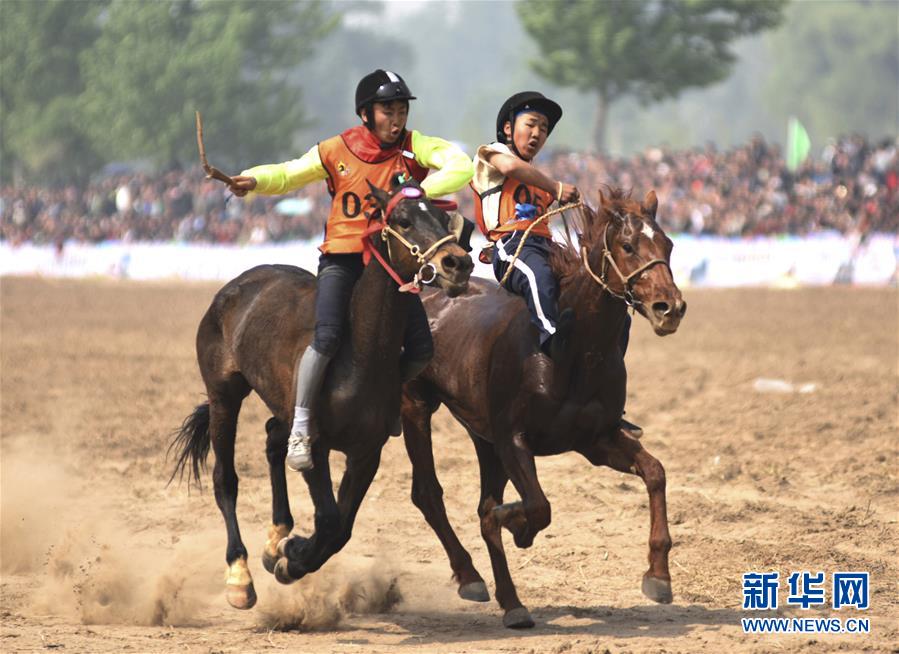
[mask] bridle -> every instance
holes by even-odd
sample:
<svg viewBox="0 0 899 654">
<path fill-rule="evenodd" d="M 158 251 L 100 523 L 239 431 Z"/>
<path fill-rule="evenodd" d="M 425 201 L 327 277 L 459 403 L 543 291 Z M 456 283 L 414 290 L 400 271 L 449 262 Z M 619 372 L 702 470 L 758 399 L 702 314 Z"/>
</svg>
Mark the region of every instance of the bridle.
<svg viewBox="0 0 899 654">
<path fill-rule="evenodd" d="M 613 296 L 624 301 L 627 306 L 634 308 L 644 303 L 633 295 L 633 285 L 645 271 L 657 264 L 663 264 L 671 271 L 670 264 L 664 259 L 655 258 L 643 264 L 628 275 L 624 275 L 615 262 L 608 244 L 607 235 L 610 222 L 605 225 L 603 233 L 602 267 L 599 276 L 592 270 L 589 263 L 587 248 L 581 244 L 581 257 L 586 270 L 596 283 L 600 285 L 604 290 Z M 612 289 L 607 280 L 609 265 L 617 275 L 622 284 L 623 292 L 618 292 Z M 623 223 L 625 218 L 616 213 L 612 214 Z"/>
<path fill-rule="evenodd" d="M 363 235 L 364 261 L 367 264 L 371 256 L 375 257 L 388 274 L 398 283 L 400 292 L 420 293 L 422 286 L 433 283 L 439 276 L 436 266 L 430 261 L 441 247 L 449 242 L 457 242 L 457 237 L 451 233 L 437 240 L 422 252 L 420 245 L 412 243 L 388 224 L 388 219 L 398 204 L 404 200 L 422 200 L 425 196 L 420 189 L 413 187 L 403 187 L 391 198 L 383 212 L 382 219 L 367 228 Z M 391 236 L 407 249 L 410 255 L 414 257 L 420 265 L 412 280 L 406 283 L 392 267 L 393 258 L 390 238 Z M 389 263 L 373 245 L 370 236 L 379 233 L 381 240 L 387 244 Z M 456 209 L 455 202 L 431 200 L 432 205 L 444 210 Z"/>
</svg>

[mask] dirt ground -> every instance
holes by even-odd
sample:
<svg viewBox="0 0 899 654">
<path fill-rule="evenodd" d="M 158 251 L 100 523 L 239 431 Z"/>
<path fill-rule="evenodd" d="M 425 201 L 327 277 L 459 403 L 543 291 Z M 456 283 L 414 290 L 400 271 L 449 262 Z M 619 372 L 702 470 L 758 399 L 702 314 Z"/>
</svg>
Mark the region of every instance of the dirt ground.
<svg viewBox="0 0 899 654">
<path fill-rule="evenodd" d="M 674 604 L 654 605 L 639 592 L 647 555 L 648 513 L 646 493 L 639 478 L 592 467 L 574 454 L 539 460 L 540 476 L 553 506 L 553 524 L 525 551 L 505 540 L 518 592 L 538 623 L 531 631 L 505 630 L 497 604 L 468 604 L 457 597 L 443 550 L 410 500 L 411 471 L 400 439 L 391 439 L 348 546 L 319 572 L 292 586 L 280 586 L 265 572 L 259 560 L 271 509 L 264 449 L 264 407 L 253 395 L 244 405 L 238 437 L 239 515 L 260 602 L 245 613 L 228 607 L 224 594 L 225 531 L 209 485 L 200 493 L 166 481 L 172 465 L 164 460 L 170 433 L 204 396 L 193 345 L 196 326 L 218 285 L 3 278 L 2 286 L 2 475 L 2 586 L 0 651 L 129 652 L 573 652 L 742 652 L 899 651 L 899 437 L 897 433 L 897 294 L 895 289 L 685 290 L 690 308 L 678 334 L 658 339 L 643 319 L 636 317 L 628 359 L 630 386 L 628 416 L 645 427 L 644 443 L 667 470 Z M 871 605 L 868 611 L 781 608 L 780 616 L 868 618 L 871 634 L 743 635 L 742 574 L 749 571 L 780 571 L 784 606 L 787 575 L 799 571 L 870 571 Z M 442 411 L 436 419 L 436 457 L 450 517 L 492 591 L 489 562 L 475 519 L 478 480 L 474 451 L 461 429 Z M 301 479 L 290 480 L 298 532 L 309 533 L 311 506 Z M 757 377 L 816 384 L 811 393 L 760 393 L 753 389 Z"/>
</svg>

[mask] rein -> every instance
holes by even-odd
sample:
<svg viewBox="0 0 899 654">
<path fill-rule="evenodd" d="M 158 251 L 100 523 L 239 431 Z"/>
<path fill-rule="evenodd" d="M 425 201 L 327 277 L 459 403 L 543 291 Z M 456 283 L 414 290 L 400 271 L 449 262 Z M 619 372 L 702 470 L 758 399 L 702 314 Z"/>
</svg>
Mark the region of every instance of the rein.
<svg viewBox="0 0 899 654">
<path fill-rule="evenodd" d="M 575 203 L 571 203 L 546 212 L 532 221 L 525 231 L 517 248 L 509 263 L 506 271 L 499 283 L 502 287 L 513 270 L 514 264 L 518 258 L 533 228 L 545 219 L 573 208 L 583 207 L 584 203 L 580 201 Z"/>
<path fill-rule="evenodd" d="M 597 275 L 590 267 L 588 259 L 586 246 L 581 245 L 580 249 L 582 261 L 587 272 L 603 289 L 611 295 L 624 301 L 628 307 L 635 308 L 643 303 L 634 297 L 632 290 L 632 284 L 644 271 L 657 264 L 663 264 L 671 271 L 669 262 L 658 258 L 648 261 L 629 274 L 625 276 L 615 262 L 608 245 L 607 236 L 609 223 L 604 227 L 603 238 L 602 263 L 601 273 Z M 608 265 L 614 270 L 622 284 L 623 289 L 622 293 L 614 291 L 607 281 Z"/>
<path fill-rule="evenodd" d="M 392 197 L 385 208 L 382 220 L 368 227 L 363 234 L 363 254 L 366 265 L 372 255 L 398 285 L 400 292 L 420 293 L 423 285 L 431 284 L 438 278 L 438 272 L 431 260 L 442 245 L 458 240 L 454 234 L 450 234 L 434 242 L 423 252 L 418 244 L 413 244 L 388 224 L 387 220 L 399 203 L 406 199 L 419 199 L 424 196 L 418 189 L 406 187 Z M 391 265 L 393 257 L 389 237 L 391 236 L 400 242 L 417 261 L 422 266 L 409 282 L 405 282 Z M 385 259 L 371 241 L 370 237 L 380 232 L 381 240 L 387 244 L 389 262 Z M 455 208 L 455 203 L 439 201 L 430 202 L 439 208 L 446 209 Z"/>
</svg>

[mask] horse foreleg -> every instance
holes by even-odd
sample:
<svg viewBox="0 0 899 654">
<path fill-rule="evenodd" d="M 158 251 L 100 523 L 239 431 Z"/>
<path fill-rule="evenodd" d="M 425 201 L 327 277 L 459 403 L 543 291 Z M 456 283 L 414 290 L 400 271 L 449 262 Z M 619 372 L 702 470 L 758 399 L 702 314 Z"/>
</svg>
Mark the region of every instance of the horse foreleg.
<svg viewBox="0 0 899 654">
<path fill-rule="evenodd" d="M 227 538 L 226 562 L 228 566 L 226 585 L 226 596 L 230 605 L 239 609 L 249 609 L 255 605 L 257 598 L 247 563 L 247 551 L 241 539 L 236 512 L 236 503 L 238 491 L 238 479 L 234 464 L 234 449 L 236 434 L 237 417 L 240 407 L 240 401 L 210 397 L 210 419 L 209 430 L 211 443 L 215 456 L 213 479 L 215 498 L 226 524 Z"/>
<path fill-rule="evenodd" d="M 274 575 L 279 582 L 289 584 L 318 569 L 321 564 L 313 565 L 313 561 L 320 557 L 320 553 L 339 534 L 341 521 L 339 509 L 333 493 L 328 450 L 315 444 L 312 451 L 313 469 L 303 472 L 303 477 L 307 484 L 315 509 L 315 530 L 312 536 L 308 538 L 297 535 L 287 538 L 282 538 L 277 547 L 278 560 L 274 569 Z"/>
<path fill-rule="evenodd" d="M 346 467 L 338 492 L 338 507 L 340 514 L 341 526 L 336 538 L 331 541 L 328 551 L 323 552 L 323 558 L 316 563 L 319 567 L 331 556 L 341 550 L 350 539 L 356 516 L 366 493 L 372 482 L 380 464 L 381 448 L 380 446 L 359 456 L 348 455 Z"/>
<path fill-rule="evenodd" d="M 495 445 L 496 450 L 509 477 L 522 499 L 523 503 L 512 503 L 495 507 L 494 512 L 502 525 L 507 527 L 513 534 L 516 545 L 521 548 L 530 547 L 537 533 L 547 527 L 551 521 L 551 507 L 539 483 L 533 454 L 525 440 L 524 434 L 514 434 L 510 441 Z"/>
<path fill-rule="evenodd" d="M 330 495 L 330 476 L 326 487 L 317 484 L 312 496 L 316 506 L 316 532 L 308 541 L 294 536 L 285 544 L 294 546 L 292 550 L 288 547 L 282 548 L 287 559 L 281 559 L 276 566 L 275 576 L 281 581 L 281 575 L 286 572 L 292 581 L 317 570 L 332 556 L 341 550 L 350 539 L 355 518 L 362 501 L 377 471 L 380 460 L 380 447 L 362 456 L 348 455 L 345 470 L 338 493 L 336 511 L 321 509 L 325 499 L 324 490 Z M 308 482 L 320 465 L 315 459 L 315 468 L 304 475 Z"/>
<path fill-rule="evenodd" d="M 486 545 L 490 559 L 496 586 L 495 595 L 497 601 L 504 612 L 503 625 L 509 628 L 528 628 L 534 626 L 533 619 L 518 597 L 509 569 L 502 541 L 501 525 L 495 509 L 503 504 L 503 492 L 508 480 L 506 471 L 492 444 L 472 435 L 479 461 L 481 488 L 481 495 L 478 507 L 481 533 Z"/>
<path fill-rule="evenodd" d="M 459 540 L 448 520 L 443 499 L 443 490 L 436 475 L 431 436 L 431 411 L 428 403 L 421 399 L 412 399 L 407 393 L 403 399 L 403 432 L 406 449 L 413 468 L 411 497 L 414 505 L 419 509 L 443 546 L 449 559 L 454 578 L 458 584 L 458 593 L 463 599 L 482 602 L 489 601 L 489 595 L 483 579 L 473 565 L 471 557 Z"/>
<path fill-rule="evenodd" d="M 269 465 L 269 469 L 272 493 L 272 522 L 269 528 L 266 542 L 262 557 L 263 565 L 268 572 L 272 573 L 279 558 L 278 544 L 289 535 L 294 525 L 289 503 L 285 466 L 285 462 L 289 429 L 286 424 L 273 417 L 266 422 L 267 439 L 266 444 L 266 454 Z"/>
<path fill-rule="evenodd" d="M 668 559 L 672 543 L 668 528 L 666 501 L 666 480 L 664 468 L 658 460 L 646 451 L 640 442 L 618 430 L 610 439 L 601 438 L 582 454 L 594 465 L 605 465 L 619 471 L 639 476 L 643 479 L 649 495 L 650 523 L 649 552 L 648 556 L 649 568 L 643 576 L 642 590 L 645 595 L 654 601 L 661 603 L 670 603 L 673 599 Z"/>
</svg>

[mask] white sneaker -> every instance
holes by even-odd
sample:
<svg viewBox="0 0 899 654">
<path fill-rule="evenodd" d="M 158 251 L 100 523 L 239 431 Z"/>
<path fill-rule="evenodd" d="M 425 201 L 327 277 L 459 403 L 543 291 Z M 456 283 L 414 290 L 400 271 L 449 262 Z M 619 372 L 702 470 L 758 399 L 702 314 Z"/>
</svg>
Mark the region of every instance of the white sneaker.
<svg viewBox="0 0 899 654">
<path fill-rule="evenodd" d="M 311 445 L 309 436 L 298 433 L 291 433 L 288 443 L 286 462 L 287 467 L 294 471 L 300 472 L 312 469 L 313 463 L 311 453 Z"/>
</svg>

